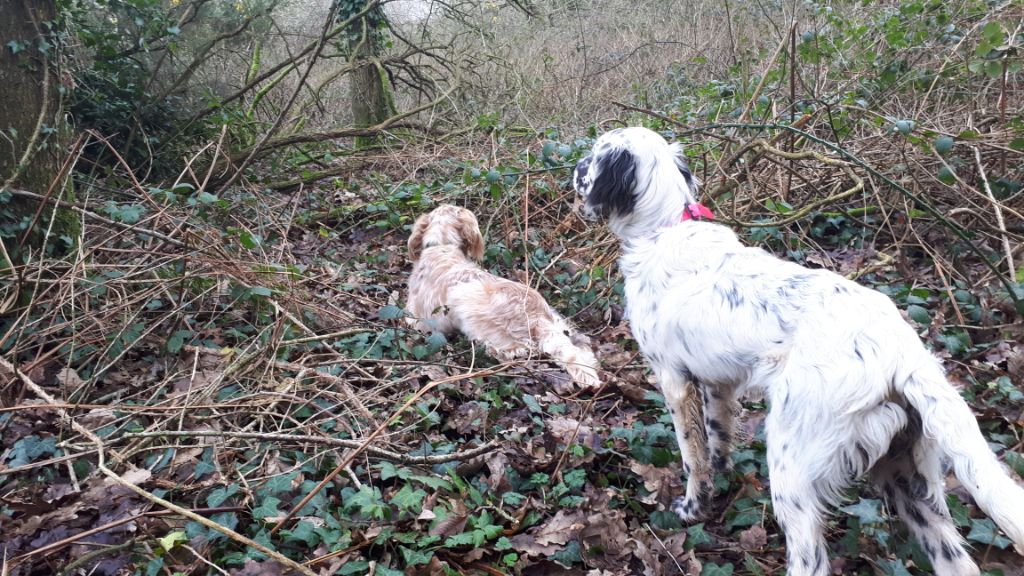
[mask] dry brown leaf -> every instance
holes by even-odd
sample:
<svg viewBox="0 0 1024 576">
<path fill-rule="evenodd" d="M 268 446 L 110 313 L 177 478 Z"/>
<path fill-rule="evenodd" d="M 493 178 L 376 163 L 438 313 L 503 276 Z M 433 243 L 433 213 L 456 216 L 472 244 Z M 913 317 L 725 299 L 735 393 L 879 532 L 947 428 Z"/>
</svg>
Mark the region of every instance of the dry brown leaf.
<svg viewBox="0 0 1024 576">
<path fill-rule="evenodd" d="M 574 538 L 585 525 L 583 514 L 579 512 L 567 513 L 561 509 L 555 516 L 539 527 L 534 529 L 529 533 L 517 535 L 510 539 L 514 549 L 529 555 L 541 555 L 548 556 L 559 550 L 568 542 Z"/>
<path fill-rule="evenodd" d="M 84 384 L 84 380 L 80 377 L 74 369 L 68 368 L 63 368 L 57 373 L 56 380 L 67 390 L 73 390 Z"/>
<path fill-rule="evenodd" d="M 759 550 L 763 548 L 767 545 L 767 534 L 764 528 L 759 525 L 754 525 L 740 533 L 739 540 L 740 547 L 744 550 L 749 551 Z"/>
<path fill-rule="evenodd" d="M 505 471 L 508 464 L 508 456 L 502 452 L 492 452 L 484 458 L 490 474 L 487 484 L 497 493 L 502 493 L 508 490 L 509 484 Z"/>
<path fill-rule="evenodd" d="M 629 469 L 643 479 L 645 489 L 649 491 L 647 495 L 639 497 L 640 501 L 649 505 L 668 500 L 673 492 L 675 484 L 679 483 L 680 475 L 675 467 L 658 467 L 636 461 L 632 461 Z"/>
<path fill-rule="evenodd" d="M 429 534 L 445 538 L 462 532 L 464 527 L 468 520 L 469 514 L 468 510 L 461 501 L 456 500 L 451 511 L 449 516 L 437 524 L 429 530 Z"/>
<path fill-rule="evenodd" d="M 630 554 L 632 550 L 629 544 L 629 532 L 625 520 L 625 514 L 622 510 L 610 509 L 588 516 L 584 526 L 578 535 L 587 548 L 598 547 L 604 550 L 604 555 L 618 558 Z"/>
<path fill-rule="evenodd" d="M 573 418 L 567 417 L 556 417 L 547 421 L 547 428 L 551 435 L 563 445 L 568 445 L 576 432 L 577 428 L 580 428 L 575 442 L 581 444 L 586 444 L 586 439 L 593 435 L 592 428 L 588 425 L 581 425 L 579 421 Z"/>
</svg>

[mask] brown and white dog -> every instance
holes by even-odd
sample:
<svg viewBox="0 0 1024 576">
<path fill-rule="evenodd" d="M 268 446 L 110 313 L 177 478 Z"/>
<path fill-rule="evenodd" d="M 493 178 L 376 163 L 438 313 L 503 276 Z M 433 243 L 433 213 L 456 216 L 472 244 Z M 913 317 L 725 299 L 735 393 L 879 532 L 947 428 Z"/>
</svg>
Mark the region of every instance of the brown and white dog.
<svg viewBox="0 0 1024 576">
<path fill-rule="evenodd" d="M 557 361 L 581 387 L 598 386 L 597 361 L 590 349 L 573 344 L 570 325 L 549 306 L 540 293 L 526 285 L 495 276 L 480 268 L 476 262 L 482 259 L 485 247 L 476 217 L 469 210 L 451 205 L 442 205 L 416 219 L 408 244 L 409 256 L 413 264 L 406 307 L 415 326 L 422 331 L 437 331 L 447 334 L 460 331 L 470 339 L 484 344 L 489 354 L 502 362 L 542 353 Z"/>
<path fill-rule="evenodd" d="M 578 162 L 573 182 L 583 201 L 585 217 L 605 220 L 621 241 L 621 267 L 630 328 L 656 376 L 672 416 L 688 479 L 686 495 L 673 503 L 672 509 L 687 522 L 701 517 L 711 493 L 713 471 L 728 466 L 736 400 L 746 394 L 764 397 L 771 406 L 765 424 L 773 512 L 785 531 L 789 576 L 826 576 L 830 571 L 825 533 L 827 514 L 857 477 L 870 476 L 922 546 L 939 576 L 977 576 L 979 569 L 965 549 L 947 508 L 943 487 L 945 461 L 977 503 L 1024 554 L 1024 491 L 1007 473 L 989 447 L 968 405 L 946 378 L 941 366 L 888 297 L 828 271 L 807 269 L 741 243 L 730 228 L 707 221 L 712 213 L 696 202 L 696 182 L 681 156 L 681 149 L 645 127 L 611 130 L 597 139 L 591 155 Z"/>
</svg>

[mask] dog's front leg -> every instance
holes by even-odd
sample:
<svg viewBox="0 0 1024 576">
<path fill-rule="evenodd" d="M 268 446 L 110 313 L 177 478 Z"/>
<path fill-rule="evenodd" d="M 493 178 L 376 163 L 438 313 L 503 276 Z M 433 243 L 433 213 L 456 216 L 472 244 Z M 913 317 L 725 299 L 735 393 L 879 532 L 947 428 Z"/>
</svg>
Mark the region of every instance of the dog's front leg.
<svg viewBox="0 0 1024 576">
<path fill-rule="evenodd" d="M 692 522 L 702 517 L 703 509 L 710 497 L 712 489 L 712 474 L 708 458 L 707 434 L 703 422 L 701 400 L 694 383 L 690 378 L 670 370 L 664 370 L 659 372 L 659 384 L 673 420 L 675 433 L 682 457 L 683 469 L 687 476 L 686 496 L 674 499 L 671 508 L 684 522 Z"/>
</svg>

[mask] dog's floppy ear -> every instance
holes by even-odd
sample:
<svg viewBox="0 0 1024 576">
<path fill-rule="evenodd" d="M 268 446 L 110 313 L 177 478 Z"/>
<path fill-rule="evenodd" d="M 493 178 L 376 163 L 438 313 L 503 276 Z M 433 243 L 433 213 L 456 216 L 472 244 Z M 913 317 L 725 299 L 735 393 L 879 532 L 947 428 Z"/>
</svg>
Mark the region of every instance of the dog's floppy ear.
<svg viewBox="0 0 1024 576">
<path fill-rule="evenodd" d="M 671 147 L 673 154 L 673 158 L 677 168 L 684 178 L 691 194 L 693 197 L 686 200 L 689 202 L 696 202 L 697 189 L 700 183 L 693 175 L 684 158 L 682 146 L 678 143 L 672 143 Z"/>
<path fill-rule="evenodd" d="M 408 241 L 408 249 L 410 261 L 415 262 L 419 259 L 423 248 L 423 238 L 429 223 L 430 217 L 430 213 L 419 216 L 413 226 L 411 234 Z"/>
<path fill-rule="evenodd" d="M 595 210 L 605 217 L 615 214 L 624 215 L 633 211 L 636 201 L 634 190 L 636 165 L 632 153 L 626 148 L 616 147 L 601 155 L 598 159 L 597 174 L 593 181 L 592 188 L 586 199 L 587 203 Z M 592 171 L 595 166 L 589 167 Z"/>
<path fill-rule="evenodd" d="M 478 261 L 482 260 L 485 249 L 484 240 L 480 231 L 478 222 L 474 214 L 467 210 L 461 210 L 457 218 L 456 225 L 461 242 L 460 248 L 465 255 L 473 260 Z"/>
</svg>

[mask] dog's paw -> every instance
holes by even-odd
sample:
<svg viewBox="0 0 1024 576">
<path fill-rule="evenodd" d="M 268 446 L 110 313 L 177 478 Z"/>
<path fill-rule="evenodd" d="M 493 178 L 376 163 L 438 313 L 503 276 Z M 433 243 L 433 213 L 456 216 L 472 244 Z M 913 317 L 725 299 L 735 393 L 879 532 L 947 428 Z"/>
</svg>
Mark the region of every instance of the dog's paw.
<svg viewBox="0 0 1024 576">
<path fill-rule="evenodd" d="M 685 523 L 691 523 L 696 522 L 702 519 L 704 515 L 704 507 L 700 499 L 694 498 L 688 498 L 684 496 L 673 500 L 670 509 Z"/>
<path fill-rule="evenodd" d="M 501 362 L 509 362 L 520 359 L 526 358 L 530 356 L 530 349 L 523 347 L 514 347 L 514 346 L 498 348 L 488 345 L 486 349 L 487 354 L 493 358 Z"/>
</svg>

